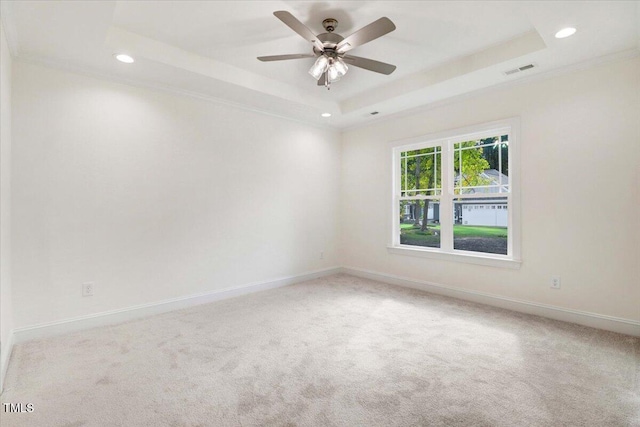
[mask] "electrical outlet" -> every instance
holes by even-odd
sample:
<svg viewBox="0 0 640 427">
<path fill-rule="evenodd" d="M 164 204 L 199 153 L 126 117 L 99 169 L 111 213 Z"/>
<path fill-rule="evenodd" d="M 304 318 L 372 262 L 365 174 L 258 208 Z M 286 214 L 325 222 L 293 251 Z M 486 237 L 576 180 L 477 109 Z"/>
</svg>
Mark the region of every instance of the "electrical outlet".
<svg viewBox="0 0 640 427">
<path fill-rule="evenodd" d="M 82 296 L 84 297 L 93 296 L 94 294 L 94 283 L 92 282 L 82 283 Z"/>
<path fill-rule="evenodd" d="M 551 288 L 554 289 L 560 289 L 561 287 L 561 280 L 560 276 L 553 276 L 551 279 Z"/>
<path fill-rule="evenodd" d="M 320 258 L 321 260 L 324 259 L 324 253 L 322 250 L 320 253 Z"/>
</svg>

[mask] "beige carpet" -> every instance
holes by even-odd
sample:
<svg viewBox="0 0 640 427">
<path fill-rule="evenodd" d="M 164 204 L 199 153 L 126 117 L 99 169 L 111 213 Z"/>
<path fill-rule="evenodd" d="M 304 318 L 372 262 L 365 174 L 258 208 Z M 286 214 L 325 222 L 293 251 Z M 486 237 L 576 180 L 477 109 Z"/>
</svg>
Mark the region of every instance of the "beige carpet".
<svg viewBox="0 0 640 427">
<path fill-rule="evenodd" d="M 339 275 L 127 323 L 16 345 L 1 402 L 34 403 L 34 413 L 2 414 L 2 426 L 447 426 L 640 426 L 640 339 L 455 300 L 344 275 Z"/>
</svg>

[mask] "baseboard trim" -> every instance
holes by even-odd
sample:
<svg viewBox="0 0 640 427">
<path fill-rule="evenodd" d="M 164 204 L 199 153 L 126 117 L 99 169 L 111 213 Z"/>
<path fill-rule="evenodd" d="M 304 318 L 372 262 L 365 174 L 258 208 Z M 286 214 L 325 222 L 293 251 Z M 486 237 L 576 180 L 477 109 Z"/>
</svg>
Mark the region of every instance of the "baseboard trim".
<svg viewBox="0 0 640 427">
<path fill-rule="evenodd" d="M 340 270 L 344 273 L 386 283 L 425 291 L 431 293 L 453 297 L 465 300 L 525 313 L 610 331 L 628 335 L 640 337 L 640 322 L 634 320 L 569 309 L 511 298 L 499 296 L 481 292 L 473 291 L 427 281 L 419 280 L 352 267 L 344 267 Z"/>
<path fill-rule="evenodd" d="M 2 349 L 0 356 L 0 394 L 4 389 L 4 382 L 12 352 L 13 348 L 14 340 L 14 331 L 10 331 L 8 337 L 7 342 L 3 344 Z"/>
<path fill-rule="evenodd" d="M 401 286 L 507 309 L 620 333 L 640 337 L 640 322 L 634 320 L 569 309 L 449 286 L 432 282 L 404 277 L 353 267 L 333 267 L 285 277 L 166 300 L 50 322 L 14 329 L 2 349 L 0 391 L 2 386 L 14 344 L 36 339 L 125 322 L 131 320 L 213 302 L 243 295 L 286 286 L 305 281 L 338 273 L 344 273 L 394 285 Z"/>
<path fill-rule="evenodd" d="M 338 266 L 292 276 L 288 276 L 267 281 L 259 282 L 171 299 L 113 310 L 25 327 L 14 329 L 12 337 L 14 343 L 18 344 L 26 341 L 88 329 L 101 326 L 111 325 L 149 316 L 222 300 L 234 297 L 286 286 L 313 279 L 338 273 L 342 270 Z M 3 358 L 3 369 L 5 363 Z"/>
</svg>

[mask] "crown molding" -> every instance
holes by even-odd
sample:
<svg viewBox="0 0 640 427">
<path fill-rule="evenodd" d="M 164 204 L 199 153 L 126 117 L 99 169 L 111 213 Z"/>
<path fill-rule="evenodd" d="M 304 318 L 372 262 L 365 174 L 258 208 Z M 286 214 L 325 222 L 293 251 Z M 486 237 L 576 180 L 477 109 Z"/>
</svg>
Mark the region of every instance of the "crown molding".
<svg viewBox="0 0 640 427">
<path fill-rule="evenodd" d="M 266 110 L 253 107 L 247 105 L 200 93 L 177 88 L 173 86 L 155 83 L 151 83 L 136 79 L 132 79 L 101 72 L 92 68 L 88 67 L 79 66 L 66 61 L 26 54 L 22 54 L 14 58 L 15 60 L 23 63 L 55 69 L 97 79 L 108 81 L 119 84 L 153 90 L 168 93 L 173 95 L 184 96 L 240 110 L 268 116 L 327 131 L 341 131 L 338 127 L 327 124 L 324 125 L 291 117 Z"/>
<path fill-rule="evenodd" d="M 341 132 L 347 132 L 382 123 L 391 120 L 395 120 L 411 116 L 444 106 L 453 104 L 497 90 L 514 87 L 548 79 L 558 76 L 575 72 L 614 62 L 640 57 L 640 45 L 636 47 L 590 59 L 585 61 L 553 69 L 513 80 L 500 83 L 444 99 L 420 106 L 383 116 L 372 118 L 373 120 L 348 126 L 341 128 Z"/>
<path fill-rule="evenodd" d="M 393 113 L 388 115 L 372 116 L 367 120 L 346 126 L 334 125 L 329 121 L 323 124 L 296 118 L 225 99 L 186 90 L 163 84 L 151 83 L 136 79 L 130 79 L 101 72 L 92 68 L 75 65 L 65 61 L 26 54 L 19 54 L 14 27 L 5 26 L 5 22 L 11 25 L 11 12 L 7 2 L 2 1 L 2 23 L 10 50 L 14 59 L 27 63 L 56 69 L 90 77 L 126 85 L 159 91 L 175 95 L 184 96 L 255 113 L 269 116 L 322 130 L 335 131 L 342 133 L 348 132 L 392 120 L 400 119 L 475 97 L 483 95 L 492 91 L 523 85 L 538 81 L 546 80 L 554 77 L 640 56 L 640 44 L 635 47 L 583 61 L 578 63 L 560 67 L 496 84 L 469 92 Z"/>
</svg>

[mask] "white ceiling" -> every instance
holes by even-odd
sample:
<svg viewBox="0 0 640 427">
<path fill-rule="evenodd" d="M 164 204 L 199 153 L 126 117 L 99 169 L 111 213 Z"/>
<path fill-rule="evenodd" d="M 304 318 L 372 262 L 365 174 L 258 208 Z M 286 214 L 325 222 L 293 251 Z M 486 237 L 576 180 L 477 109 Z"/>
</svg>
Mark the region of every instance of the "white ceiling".
<svg viewBox="0 0 640 427">
<path fill-rule="evenodd" d="M 638 54 L 640 45 L 640 1 L 590 1 L 517 2 L 503 1 L 336 1 L 314 2 L 285 1 L 2 1 L 2 21 L 15 57 L 128 81 L 136 84 L 165 88 L 235 104 L 272 114 L 321 125 L 343 128 L 369 122 L 389 115 L 502 83 L 610 56 Z M 311 52 L 311 45 L 272 15 L 275 10 L 288 10 L 315 33 L 324 32 L 321 21 L 331 17 L 339 21 L 336 33 L 346 36 L 382 16 L 390 18 L 397 28 L 394 32 L 355 49 L 349 53 L 397 65 L 397 69 L 390 77 L 352 67 L 344 78 L 327 91 L 306 74 L 314 59 L 261 63 L 256 56 Z M 136 58 L 135 64 L 127 65 L 114 61 L 113 52 L 127 52 Z M 555 32 L 567 26 L 577 27 L 577 34 L 564 40 L 554 39 Z M 506 77 L 503 71 L 534 62 L 537 68 Z M 321 112 L 332 112 L 330 119 L 320 118 Z"/>
</svg>

